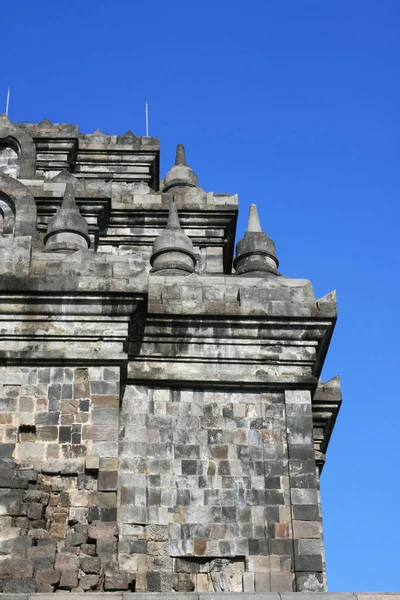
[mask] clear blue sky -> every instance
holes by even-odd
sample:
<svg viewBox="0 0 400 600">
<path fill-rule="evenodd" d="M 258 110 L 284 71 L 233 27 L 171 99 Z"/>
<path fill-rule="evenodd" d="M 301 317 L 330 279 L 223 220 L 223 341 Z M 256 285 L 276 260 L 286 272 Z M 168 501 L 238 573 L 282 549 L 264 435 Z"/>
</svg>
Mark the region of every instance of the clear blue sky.
<svg viewBox="0 0 400 600">
<path fill-rule="evenodd" d="M 263 226 L 276 243 L 283 274 L 312 280 L 317 297 L 337 288 L 340 316 L 324 372 L 325 379 L 340 373 L 345 400 L 332 439 L 321 484 L 322 489 L 329 591 L 398 591 L 399 492 L 400 418 L 398 337 L 400 181 L 399 124 L 400 0 L 168 0 L 69 0 L 2 2 L 0 101 L 9 83 L 12 89 L 9 117 L 13 120 L 76 122 L 85 133 L 99 128 L 107 133 L 121 134 L 128 129 L 144 135 L 144 99 L 150 102 L 150 134 L 161 138 L 163 174 L 173 161 L 175 143 L 185 142 L 189 161 L 205 190 L 239 192 L 241 215 L 238 233 L 242 233 L 250 202 L 258 205 Z"/>
</svg>

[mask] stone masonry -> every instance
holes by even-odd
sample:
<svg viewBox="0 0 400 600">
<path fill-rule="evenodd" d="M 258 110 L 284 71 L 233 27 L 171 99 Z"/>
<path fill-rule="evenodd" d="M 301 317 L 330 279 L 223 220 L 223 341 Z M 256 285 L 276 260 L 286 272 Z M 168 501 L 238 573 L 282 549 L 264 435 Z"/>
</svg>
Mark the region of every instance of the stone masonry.
<svg viewBox="0 0 400 600">
<path fill-rule="evenodd" d="M 13 124 L 4 114 L 0 121 L 0 590 L 4 594 L 62 593 L 113 592 L 112 597 L 177 597 L 213 598 L 219 593 L 292 600 L 291 592 L 326 592 L 319 481 L 330 437 L 341 402 L 339 378 L 322 383 L 320 375 L 337 316 L 335 292 L 316 300 L 310 282 L 281 276 L 275 245 L 262 229 L 255 205 L 251 206 L 246 234 L 234 249 L 238 197 L 203 191 L 180 143 L 174 164 L 162 182 L 159 177 L 159 140 L 148 137 L 80 133 L 77 126 L 49 122 Z"/>
</svg>

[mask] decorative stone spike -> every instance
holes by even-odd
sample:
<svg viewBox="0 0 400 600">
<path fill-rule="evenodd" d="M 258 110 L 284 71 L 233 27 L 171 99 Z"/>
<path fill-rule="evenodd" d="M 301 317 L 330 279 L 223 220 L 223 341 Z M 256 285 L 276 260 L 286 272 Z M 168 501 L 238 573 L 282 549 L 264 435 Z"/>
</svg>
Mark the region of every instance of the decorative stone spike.
<svg viewBox="0 0 400 600">
<path fill-rule="evenodd" d="M 196 259 L 193 252 L 193 245 L 191 239 L 182 231 L 176 206 L 173 201 L 170 206 L 166 228 L 155 240 L 153 246 L 153 252 L 150 261 L 152 266 L 151 273 L 156 273 L 162 275 L 166 274 L 187 275 L 193 272 L 196 263 Z"/>
<path fill-rule="evenodd" d="M 279 262 L 276 256 L 276 250 L 274 242 L 262 231 L 257 210 L 256 205 L 252 204 L 249 211 L 247 230 L 244 237 L 237 243 L 236 250 L 236 257 L 233 264 L 238 275 L 243 275 L 257 277 L 267 277 L 273 275 L 279 275 L 277 269 Z"/>
<path fill-rule="evenodd" d="M 164 182 L 164 191 L 167 192 L 174 188 L 191 187 L 198 187 L 198 179 L 191 167 L 187 165 L 185 149 L 183 144 L 178 144 L 177 146 L 175 163 L 169 172 L 166 174 Z"/>
<path fill-rule="evenodd" d="M 128 130 L 120 137 L 125 138 L 135 138 L 138 136 L 135 136 L 131 130 Z"/>
<path fill-rule="evenodd" d="M 262 231 L 258 213 L 257 208 L 255 204 L 251 204 L 250 207 L 248 219 L 247 232 L 261 233 Z"/>
<path fill-rule="evenodd" d="M 168 218 L 166 228 L 166 230 L 178 230 L 182 231 L 180 223 L 177 209 L 176 205 L 173 201 L 170 206 Z"/>
<path fill-rule="evenodd" d="M 38 124 L 38 128 L 50 128 L 54 127 L 53 123 L 47 118 L 45 118 Z"/>
<path fill-rule="evenodd" d="M 47 232 L 44 237 L 45 249 L 46 252 L 62 252 L 67 253 L 74 252 L 81 249 L 87 249 L 90 244 L 90 239 L 88 233 L 88 225 L 85 218 L 81 215 L 75 201 L 73 183 L 69 181 L 66 185 L 64 196 L 61 206 L 55 215 L 49 222 Z"/>
<path fill-rule="evenodd" d="M 177 145 L 176 154 L 175 165 L 187 166 L 186 155 L 185 149 L 183 144 L 179 144 Z"/>
</svg>

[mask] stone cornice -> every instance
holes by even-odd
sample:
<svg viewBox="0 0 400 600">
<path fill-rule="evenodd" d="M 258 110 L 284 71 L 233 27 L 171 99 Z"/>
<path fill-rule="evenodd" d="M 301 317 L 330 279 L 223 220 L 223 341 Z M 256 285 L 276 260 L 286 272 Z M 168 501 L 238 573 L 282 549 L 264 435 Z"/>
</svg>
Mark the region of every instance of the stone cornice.
<svg viewBox="0 0 400 600">
<path fill-rule="evenodd" d="M 63 362 L 67 361 L 121 363 L 127 360 L 127 343 L 132 316 L 143 302 L 143 297 L 136 295 L 78 294 L 39 294 L 21 295 L 9 293 L 0 295 L 0 361 L 8 364 L 41 361 Z"/>
</svg>

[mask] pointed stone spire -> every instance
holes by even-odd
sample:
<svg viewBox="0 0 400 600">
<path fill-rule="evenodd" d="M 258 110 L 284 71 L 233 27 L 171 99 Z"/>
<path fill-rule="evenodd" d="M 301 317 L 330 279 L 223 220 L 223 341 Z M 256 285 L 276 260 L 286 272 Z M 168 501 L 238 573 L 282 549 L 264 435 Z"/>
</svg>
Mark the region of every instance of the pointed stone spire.
<svg viewBox="0 0 400 600">
<path fill-rule="evenodd" d="M 164 193 L 174 188 L 187 187 L 198 187 L 198 181 L 197 176 L 194 172 L 191 167 L 187 165 L 185 149 L 183 144 L 178 144 L 177 146 L 175 163 L 169 172 L 166 174 L 164 182 Z"/>
<path fill-rule="evenodd" d="M 249 211 L 247 230 L 244 237 L 237 243 L 236 250 L 236 257 L 233 264 L 238 275 L 243 275 L 257 277 L 267 277 L 273 275 L 279 275 L 277 269 L 279 262 L 276 256 L 276 250 L 274 242 L 262 230 L 256 205 L 252 204 Z"/>
<path fill-rule="evenodd" d="M 180 224 L 177 208 L 172 200 L 170 207 L 166 228 L 155 240 L 153 246 L 153 252 L 150 261 L 152 266 L 151 273 L 156 273 L 162 275 L 172 274 L 181 275 L 188 275 L 193 272 L 196 263 L 196 259 L 193 252 L 193 245 L 191 240 L 183 231 Z"/>
<path fill-rule="evenodd" d="M 45 252 L 74 252 L 81 249 L 87 249 L 90 244 L 90 239 L 88 233 L 88 225 L 85 218 L 81 215 L 75 201 L 73 183 L 67 181 L 63 200 L 61 206 L 56 213 L 49 221 L 46 235 L 44 236 Z"/>
<path fill-rule="evenodd" d="M 166 230 L 170 231 L 171 230 L 181 230 L 182 232 L 177 209 L 175 202 L 171 202 L 166 226 Z"/>
<path fill-rule="evenodd" d="M 48 118 L 44 118 L 37 126 L 38 129 L 51 129 L 55 126 L 54 125 Z"/>
<path fill-rule="evenodd" d="M 178 144 L 177 147 L 176 152 L 175 165 L 186 166 L 187 166 L 186 155 L 185 149 L 183 144 Z"/>
<path fill-rule="evenodd" d="M 251 204 L 250 206 L 248 219 L 247 232 L 260 233 L 262 232 L 262 230 L 256 205 L 255 204 Z"/>
</svg>

